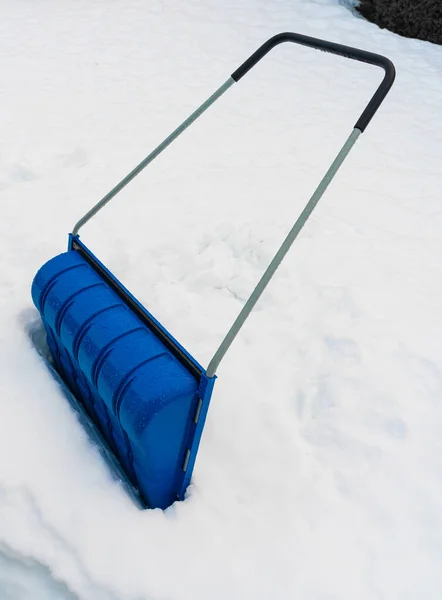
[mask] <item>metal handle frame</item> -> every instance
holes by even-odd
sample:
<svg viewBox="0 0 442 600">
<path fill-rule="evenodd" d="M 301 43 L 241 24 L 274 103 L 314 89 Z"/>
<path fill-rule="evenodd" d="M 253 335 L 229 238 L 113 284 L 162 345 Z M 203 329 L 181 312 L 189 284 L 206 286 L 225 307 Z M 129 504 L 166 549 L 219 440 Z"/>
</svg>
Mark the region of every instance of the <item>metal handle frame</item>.
<svg viewBox="0 0 442 600">
<path fill-rule="evenodd" d="M 140 163 L 77 222 L 72 231 L 72 237 L 78 237 L 79 230 L 166 148 L 236 82 L 237 82 L 271 50 L 280 43 L 291 42 L 380 67 L 385 71 L 384 78 L 357 121 L 352 132 L 326 173 L 248 299 L 209 363 L 206 372 L 207 377 L 213 377 L 222 359 L 293 243 L 307 221 L 320 199 L 360 135 L 366 128 L 388 93 L 395 79 L 395 69 L 393 63 L 384 56 L 347 46 L 295 33 L 287 32 L 272 37 L 253 53 L 229 78 L 225 83 L 221 86 Z"/>
</svg>

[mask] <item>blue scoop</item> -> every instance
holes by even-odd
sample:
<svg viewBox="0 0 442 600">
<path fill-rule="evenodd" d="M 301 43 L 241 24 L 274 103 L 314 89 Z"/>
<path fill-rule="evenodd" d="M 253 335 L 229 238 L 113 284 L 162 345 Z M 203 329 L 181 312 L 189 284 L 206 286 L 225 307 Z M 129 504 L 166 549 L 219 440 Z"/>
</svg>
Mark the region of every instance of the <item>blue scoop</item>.
<svg viewBox="0 0 442 600">
<path fill-rule="evenodd" d="M 87 412 L 119 459 L 128 477 L 148 507 L 164 509 L 176 500 L 182 500 L 190 479 L 215 378 L 208 378 L 203 369 L 125 289 L 77 238 L 73 243 L 72 250 L 54 257 L 39 270 L 32 284 L 32 298 L 41 315 L 46 332 L 48 345 L 57 371 Z"/>
</svg>

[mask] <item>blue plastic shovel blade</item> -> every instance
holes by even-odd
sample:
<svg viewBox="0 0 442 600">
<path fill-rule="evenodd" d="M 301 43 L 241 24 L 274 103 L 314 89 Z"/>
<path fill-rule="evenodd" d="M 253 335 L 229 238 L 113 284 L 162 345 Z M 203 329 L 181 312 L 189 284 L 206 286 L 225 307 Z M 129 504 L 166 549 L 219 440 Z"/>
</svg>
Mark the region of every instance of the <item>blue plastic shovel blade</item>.
<svg viewBox="0 0 442 600">
<path fill-rule="evenodd" d="M 41 316 L 56 370 L 97 427 L 120 462 L 128 478 L 150 508 L 167 508 L 176 500 L 182 500 L 191 477 L 215 379 L 207 377 L 203 369 L 77 238 L 72 238 L 70 250 L 51 259 L 38 272 L 32 284 L 32 298 Z"/>
</svg>

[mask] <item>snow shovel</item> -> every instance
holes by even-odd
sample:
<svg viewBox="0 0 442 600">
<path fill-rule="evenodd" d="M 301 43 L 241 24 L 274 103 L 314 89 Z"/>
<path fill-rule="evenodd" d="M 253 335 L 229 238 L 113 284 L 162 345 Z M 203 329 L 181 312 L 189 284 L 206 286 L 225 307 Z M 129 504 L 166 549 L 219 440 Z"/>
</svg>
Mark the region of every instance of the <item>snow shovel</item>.
<svg viewBox="0 0 442 600">
<path fill-rule="evenodd" d="M 69 236 L 68 251 L 53 258 L 41 267 L 32 283 L 32 299 L 41 316 L 50 355 L 50 361 L 58 376 L 85 411 L 101 434 L 103 443 L 113 452 L 126 476 L 146 507 L 165 509 L 175 501 L 183 499 L 191 477 L 219 364 L 281 262 L 349 152 L 378 109 L 394 82 L 395 72 L 393 64 L 385 57 L 358 49 L 294 33 L 281 33 L 269 39 L 236 70 L 223 85 L 199 107 L 153 151 L 84 216 L 77 223 Z M 385 72 L 383 80 L 357 121 L 351 133 L 247 301 L 206 368 L 200 365 L 84 244 L 79 237 L 79 230 L 236 82 L 237 82 L 273 48 L 283 42 L 291 42 L 381 67 Z"/>
</svg>

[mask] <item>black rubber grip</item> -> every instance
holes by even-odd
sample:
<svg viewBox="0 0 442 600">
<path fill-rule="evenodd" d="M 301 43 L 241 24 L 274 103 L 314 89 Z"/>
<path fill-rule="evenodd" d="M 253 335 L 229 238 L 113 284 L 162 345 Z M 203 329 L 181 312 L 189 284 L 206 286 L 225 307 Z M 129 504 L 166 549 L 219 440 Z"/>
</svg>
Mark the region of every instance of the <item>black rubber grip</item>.
<svg viewBox="0 0 442 600">
<path fill-rule="evenodd" d="M 271 38 L 266 42 L 243 63 L 231 76 L 237 82 L 272 49 L 279 44 L 287 42 L 291 42 L 348 58 L 380 67 L 384 69 L 385 75 L 380 85 L 366 107 L 355 125 L 356 128 L 363 132 L 385 98 L 393 83 L 395 78 L 395 68 L 392 62 L 386 57 L 359 49 L 295 33 L 288 32 L 281 33 Z"/>
</svg>

